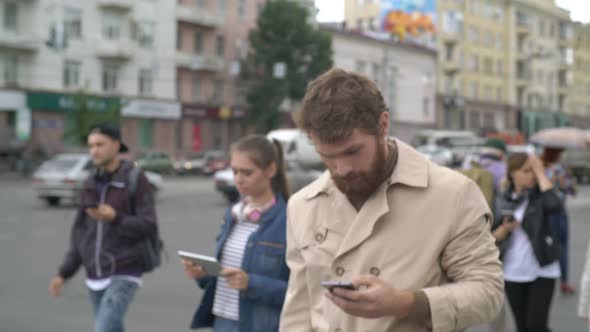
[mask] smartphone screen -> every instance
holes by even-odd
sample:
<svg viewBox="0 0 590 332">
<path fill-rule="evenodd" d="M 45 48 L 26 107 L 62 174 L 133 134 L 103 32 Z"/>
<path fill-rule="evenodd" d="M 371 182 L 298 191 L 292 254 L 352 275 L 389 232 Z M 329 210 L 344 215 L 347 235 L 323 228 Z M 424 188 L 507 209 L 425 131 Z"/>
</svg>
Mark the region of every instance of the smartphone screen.
<svg viewBox="0 0 590 332">
<path fill-rule="evenodd" d="M 341 288 L 349 290 L 357 290 L 357 288 L 351 282 L 341 281 L 323 281 L 321 285 L 331 291 L 336 288 Z"/>
</svg>

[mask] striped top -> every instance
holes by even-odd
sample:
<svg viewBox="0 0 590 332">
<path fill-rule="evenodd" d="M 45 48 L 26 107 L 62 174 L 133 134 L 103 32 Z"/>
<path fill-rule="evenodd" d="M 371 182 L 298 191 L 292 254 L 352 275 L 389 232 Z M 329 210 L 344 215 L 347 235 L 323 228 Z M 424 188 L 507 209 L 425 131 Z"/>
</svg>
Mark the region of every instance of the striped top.
<svg viewBox="0 0 590 332">
<path fill-rule="evenodd" d="M 235 206 L 233 211 L 239 211 L 236 216 L 237 222 L 233 228 L 224 245 L 222 250 L 221 261 L 221 266 L 231 268 L 242 268 L 242 263 L 247 243 L 251 235 L 258 230 L 259 224 L 251 222 L 246 219 L 245 207 L 242 201 Z M 230 288 L 225 278 L 219 276 L 214 297 L 213 312 L 217 316 L 232 320 L 239 320 L 239 291 L 235 289 Z"/>
</svg>

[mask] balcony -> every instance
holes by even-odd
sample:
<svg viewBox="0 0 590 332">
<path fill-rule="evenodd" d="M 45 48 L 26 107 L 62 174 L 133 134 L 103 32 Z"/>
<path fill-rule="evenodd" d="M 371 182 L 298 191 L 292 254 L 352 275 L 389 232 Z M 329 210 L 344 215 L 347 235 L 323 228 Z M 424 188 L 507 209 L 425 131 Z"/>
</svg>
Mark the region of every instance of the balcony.
<svg viewBox="0 0 590 332">
<path fill-rule="evenodd" d="M 516 20 L 516 28 L 517 34 L 523 35 L 527 35 L 531 33 L 532 28 L 533 24 L 528 16 L 522 14 L 518 14 Z"/>
<path fill-rule="evenodd" d="M 97 53 L 99 57 L 103 58 L 119 60 L 128 60 L 133 57 L 134 51 L 133 42 L 129 40 L 110 40 L 102 38 L 98 40 L 97 47 Z"/>
<path fill-rule="evenodd" d="M 36 38 L 31 34 L 17 34 L 4 31 L 0 29 L 0 48 L 26 52 L 34 52 L 38 51 L 42 43 L 41 38 Z"/>
<path fill-rule="evenodd" d="M 186 22 L 203 26 L 215 28 L 224 25 L 225 21 L 224 16 L 213 10 L 206 8 L 201 8 L 201 7 L 178 4 L 176 11 L 176 16 L 179 21 Z"/>
<path fill-rule="evenodd" d="M 178 67 L 183 67 L 188 68 L 192 70 L 211 71 L 217 71 L 215 72 L 223 71 L 225 64 L 224 59 L 216 56 L 203 55 L 179 51 L 177 51 L 176 56 L 176 63 Z"/>
<path fill-rule="evenodd" d="M 448 75 L 453 75 L 457 73 L 461 70 L 461 66 L 459 62 L 455 59 L 445 59 L 444 63 L 443 64 L 443 71 Z"/>
<path fill-rule="evenodd" d="M 111 8 L 123 10 L 129 10 L 133 9 L 134 4 L 135 0 L 98 0 L 98 5 L 105 8 Z"/>
<path fill-rule="evenodd" d="M 528 87 L 531 83 L 532 79 L 532 75 L 529 71 L 525 71 L 521 70 L 517 72 L 516 77 L 516 84 L 518 87 L 522 87 L 524 88 Z"/>
</svg>

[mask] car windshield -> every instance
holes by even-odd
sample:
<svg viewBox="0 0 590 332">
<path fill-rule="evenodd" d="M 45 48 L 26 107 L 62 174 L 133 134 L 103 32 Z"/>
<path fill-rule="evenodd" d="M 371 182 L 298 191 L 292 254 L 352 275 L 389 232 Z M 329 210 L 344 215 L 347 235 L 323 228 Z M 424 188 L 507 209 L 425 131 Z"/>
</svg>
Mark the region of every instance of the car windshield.
<svg viewBox="0 0 590 332">
<path fill-rule="evenodd" d="M 45 171 L 53 170 L 54 171 L 62 171 L 69 170 L 75 166 L 79 161 L 79 159 L 67 158 L 56 158 L 51 160 L 50 160 L 42 164 L 41 169 Z"/>
</svg>

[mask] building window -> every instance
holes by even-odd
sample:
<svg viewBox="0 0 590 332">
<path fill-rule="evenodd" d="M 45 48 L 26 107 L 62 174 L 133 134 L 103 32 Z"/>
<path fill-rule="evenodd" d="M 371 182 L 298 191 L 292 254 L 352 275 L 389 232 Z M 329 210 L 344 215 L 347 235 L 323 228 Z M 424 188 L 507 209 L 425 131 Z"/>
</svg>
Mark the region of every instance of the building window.
<svg viewBox="0 0 590 332">
<path fill-rule="evenodd" d="M 223 57 L 225 54 L 225 40 L 224 36 L 217 36 L 216 49 L 216 51 L 217 55 Z"/>
<path fill-rule="evenodd" d="M 153 74 L 151 69 L 141 69 L 139 73 L 139 94 L 144 96 L 148 95 L 152 95 L 153 91 Z"/>
<path fill-rule="evenodd" d="M 246 0 L 238 0 L 238 17 L 242 20 L 244 20 L 246 17 Z"/>
<path fill-rule="evenodd" d="M 104 13 L 102 23 L 103 24 L 102 29 L 102 34 L 105 39 L 112 40 L 117 40 L 121 37 L 122 17 L 119 13 L 113 12 L 108 11 Z"/>
<path fill-rule="evenodd" d="M 469 61 L 469 70 L 475 72 L 479 71 L 479 56 L 474 54 L 470 56 Z"/>
<path fill-rule="evenodd" d="M 5 55 L 4 60 L 4 79 L 5 85 L 18 85 L 18 71 L 19 63 L 17 55 L 9 54 L 10 55 Z"/>
<path fill-rule="evenodd" d="M 193 73 L 192 78 L 192 101 L 195 102 L 200 102 L 201 98 L 201 80 L 198 74 L 197 73 Z"/>
<path fill-rule="evenodd" d="M 262 13 L 263 10 L 265 6 L 265 3 L 257 3 L 257 17 L 259 17 Z"/>
<path fill-rule="evenodd" d="M 64 64 L 63 79 L 63 83 L 64 87 L 68 88 L 79 87 L 80 85 L 80 62 L 74 61 L 65 61 Z"/>
<path fill-rule="evenodd" d="M 473 110 L 469 112 L 469 125 L 470 129 L 478 129 L 480 126 L 480 115 L 478 111 L 473 111 Z"/>
<path fill-rule="evenodd" d="M 539 33 L 541 36 L 545 36 L 545 21 L 544 19 L 540 19 L 539 22 Z"/>
<path fill-rule="evenodd" d="M 103 91 L 108 92 L 115 92 L 117 88 L 119 66 L 112 64 L 104 64 L 102 73 Z"/>
<path fill-rule="evenodd" d="M 428 116 L 430 115 L 430 98 L 428 97 L 424 97 L 423 102 L 423 116 L 427 117 Z"/>
<path fill-rule="evenodd" d="M 356 24 L 357 22 L 357 29 L 362 30 L 363 30 L 364 26 L 363 25 L 363 20 L 362 18 L 358 18 Z"/>
<path fill-rule="evenodd" d="M 196 31 L 194 37 L 194 49 L 195 53 L 199 53 L 198 54 L 203 52 L 203 32 L 199 31 Z"/>
<path fill-rule="evenodd" d="M 139 144 L 141 148 L 147 149 L 151 149 L 153 146 L 153 139 L 152 141 L 153 133 L 153 119 L 142 119 L 140 123 L 139 130 Z"/>
<path fill-rule="evenodd" d="M 215 103 L 221 103 L 223 100 L 223 96 L 224 84 L 222 80 L 215 80 L 214 83 L 213 99 Z"/>
<path fill-rule="evenodd" d="M 490 58 L 485 58 L 484 63 L 484 71 L 485 73 L 490 75 L 493 74 L 493 60 Z"/>
<path fill-rule="evenodd" d="M 4 29 L 8 31 L 14 32 L 18 32 L 18 4 L 15 2 L 4 2 Z"/>
<path fill-rule="evenodd" d="M 504 45 L 503 36 L 502 34 L 498 34 L 496 37 L 496 43 L 495 41 L 496 46 L 496 49 L 500 50 L 503 49 L 503 43 Z"/>
<path fill-rule="evenodd" d="M 139 45 L 145 48 L 149 48 L 154 46 L 155 30 L 155 22 L 145 21 L 137 23 L 136 28 L 136 34 L 137 41 Z"/>
<path fill-rule="evenodd" d="M 470 26 L 468 30 L 468 41 L 471 43 L 477 43 L 479 38 L 479 31 L 476 27 Z"/>
<path fill-rule="evenodd" d="M 225 14 L 226 4 L 226 0 L 217 0 L 217 2 L 218 6 L 217 6 L 219 13 L 223 15 Z"/>
<path fill-rule="evenodd" d="M 205 6 L 205 0 L 197 0 L 196 3 L 197 6 L 201 8 L 204 8 Z"/>
<path fill-rule="evenodd" d="M 377 63 L 373 63 L 372 66 L 372 74 L 373 80 L 377 83 L 381 82 L 380 81 L 381 71 L 381 66 Z"/>
<path fill-rule="evenodd" d="M 488 101 L 492 101 L 493 99 L 493 94 L 492 87 L 488 85 L 485 85 L 484 88 L 484 99 Z"/>
<path fill-rule="evenodd" d="M 503 102 L 503 94 L 502 87 L 497 87 L 496 90 L 496 98 L 497 102 Z"/>
<path fill-rule="evenodd" d="M 367 65 L 366 61 L 362 60 L 357 60 L 356 63 L 356 72 L 358 73 L 365 74 Z"/>
<path fill-rule="evenodd" d="M 479 99 L 479 83 L 477 82 L 471 82 L 470 89 L 471 89 L 470 94 L 470 96 L 474 99 Z"/>
<path fill-rule="evenodd" d="M 496 71 L 498 76 L 503 76 L 503 61 L 501 60 L 497 60 Z"/>
<path fill-rule="evenodd" d="M 73 8 L 68 8 L 65 10 L 64 27 L 64 32 L 66 39 L 80 39 L 82 36 L 82 14 L 81 10 Z"/>
</svg>

